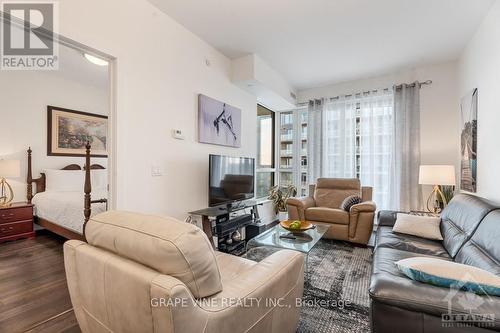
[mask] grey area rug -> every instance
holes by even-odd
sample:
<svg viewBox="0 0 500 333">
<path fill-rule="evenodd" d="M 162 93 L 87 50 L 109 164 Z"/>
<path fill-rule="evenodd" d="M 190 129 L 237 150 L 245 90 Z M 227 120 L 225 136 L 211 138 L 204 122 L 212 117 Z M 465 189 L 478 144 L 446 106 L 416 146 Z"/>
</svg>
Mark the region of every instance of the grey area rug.
<svg viewBox="0 0 500 333">
<path fill-rule="evenodd" d="M 297 332 L 301 333 L 318 332 L 345 332 L 349 333 L 370 332 L 369 313 L 369 298 L 368 291 L 370 279 L 372 258 L 371 249 L 354 247 L 348 243 L 330 240 L 320 240 L 309 254 L 308 265 L 304 286 L 303 304 Z M 269 248 L 253 248 L 246 254 L 247 258 L 258 261 L 266 257 L 277 250 Z"/>
</svg>

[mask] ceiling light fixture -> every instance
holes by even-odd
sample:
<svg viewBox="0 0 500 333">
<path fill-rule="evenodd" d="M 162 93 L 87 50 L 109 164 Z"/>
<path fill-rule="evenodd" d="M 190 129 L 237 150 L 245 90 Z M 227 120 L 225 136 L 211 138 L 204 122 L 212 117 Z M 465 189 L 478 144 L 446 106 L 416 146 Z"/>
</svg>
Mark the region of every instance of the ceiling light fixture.
<svg viewBox="0 0 500 333">
<path fill-rule="evenodd" d="M 84 57 L 89 61 L 94 64 L 100 66 L 108 66 L 108 61 L 105 60 L 101 58 L 85 53 L 84 52 Z"/>
</svg>

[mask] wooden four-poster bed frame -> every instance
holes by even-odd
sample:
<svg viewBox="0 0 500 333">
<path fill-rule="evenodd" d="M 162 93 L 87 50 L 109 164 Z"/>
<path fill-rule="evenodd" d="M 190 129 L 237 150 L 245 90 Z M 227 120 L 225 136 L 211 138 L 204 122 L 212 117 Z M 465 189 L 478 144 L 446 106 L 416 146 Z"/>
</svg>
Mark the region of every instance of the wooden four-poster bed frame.
<svg viewBox="0 0 500 333">
<path fill-rule="evenodd" d="M 85 234 L 85 227 L 91 215 L 92 204 L 99 203 L 105 203 L 107 206 L 107 199 L 92 200 L 91 197 L 92 188 L 91 179 L 91 170 L 95 170 L 106 169 L 102 165 L 96 164 L 91 164 L 91 146 L 88 142 L 86 146 L 85 164 L 83 169 L 85 172 L 83 195 L 83 210 L 84 222 L 81 234 L 56 223 L 36 216 L 34 219 L 35 223 L 50 231 L 68 239 L 76 239 L 86 241 Z M 27 189 L 27 200 L 30 205 L 34 196 L 33 189 L 33 182 L 36 186 L 36 193 L 40 193 L 46 191 L 46 178 L 45 173 L 41 173 L 39 178 L 34 179 L 32 175 L 32 151 L 29 147 L 28 152 Z M 71 164 L 61 169 L 62 170 L 83 170 L 80 166 L 76 164 Z"/>
</svg>

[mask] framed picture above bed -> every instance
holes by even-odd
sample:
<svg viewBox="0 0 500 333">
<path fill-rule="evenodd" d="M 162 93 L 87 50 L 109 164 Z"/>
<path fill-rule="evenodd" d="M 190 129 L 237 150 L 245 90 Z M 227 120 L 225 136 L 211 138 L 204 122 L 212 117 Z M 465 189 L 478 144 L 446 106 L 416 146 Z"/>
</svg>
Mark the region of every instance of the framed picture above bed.
<svg viewBox="0 0 500 333">
<path fill-rule="evenodd" d="M 48 149 L 47 151 L 49 156 L 85 156 L 85 147 L 88 140 L 91 144 L 92 148 L 92 157 L 108 157 L 107 148 L 108 142 L 107 138 L 108 132 L 108 117 L 103 115 L 94 114 L 52 106 L 47 106 L 48 118 Z"/>
</svg>

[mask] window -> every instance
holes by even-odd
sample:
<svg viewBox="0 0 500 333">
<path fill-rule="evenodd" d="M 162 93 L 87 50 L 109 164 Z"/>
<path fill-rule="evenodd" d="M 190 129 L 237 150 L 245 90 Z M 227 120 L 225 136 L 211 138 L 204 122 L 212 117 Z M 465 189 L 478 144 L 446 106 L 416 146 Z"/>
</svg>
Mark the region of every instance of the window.
<svg viewBox="0 0 500 333">
<path fill-rule="evenodd" d="M 262 106 L 258 105 L 257 108 L 257 152 L 256 175 L 256 198 L 266 197 L 270 189 L 275 183 L 275 161 L 274 151 L 275 141 L 274 129 L 275 127 L 275 113 L 272 111 Z"/>
<path fill-rule="evenodd" d="M 373 197 L 379 208 L 384 209 L 389 206 L 389 189 L 390 183 L 389 174 L 392 155 L 393 125 L 392 121 L 393 113 L 393 95 L 391 90 L 384 90 L 353 95 L 339 98 L 326 104 L 325 110 L 324 147 L 325 156 L 323 171 L 323 176 L 327 177 L 348 178 L 355 177 L 361 180 L 362 185 L 373 186 Z"/>
<path fill-rule="evenodd" d="M 307 159 L 308 115 L 306 107 L 294 110 L 280 112 L 279 121 L 280 119 L 279 128 L 280 135 L 279 138 L 279 182 L 280 186 L 285 187 L 289 185 L 295 185 L 299 196 L 307 195 L 308 188 L 307 173 L 308 163 Z"/>
</svg>

